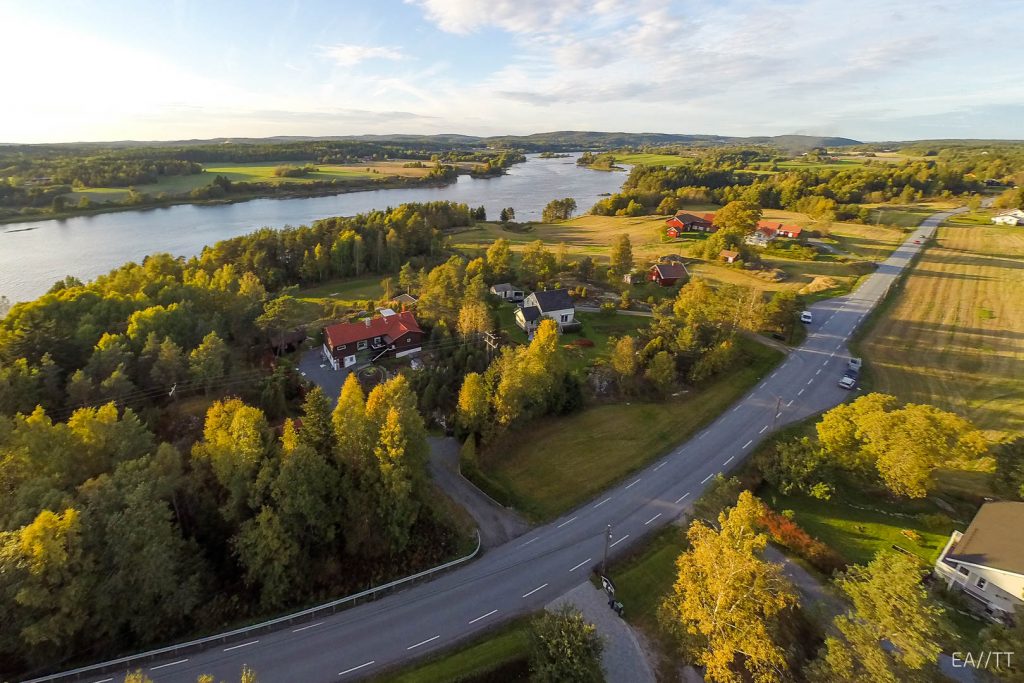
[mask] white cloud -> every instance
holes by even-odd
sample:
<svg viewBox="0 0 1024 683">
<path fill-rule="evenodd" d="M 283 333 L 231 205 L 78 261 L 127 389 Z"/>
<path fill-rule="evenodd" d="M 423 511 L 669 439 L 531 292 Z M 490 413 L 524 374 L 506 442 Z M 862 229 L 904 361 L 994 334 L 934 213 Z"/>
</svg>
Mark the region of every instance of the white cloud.
<svg viewBox="0 0 1024 683">
<path fill-rule="evenodd" d="M 513 33 L 546 32 L 555 29 L 568 19 L 583 12 L 588 4 L 581 0 L 405 0 L 423 8 L 428 19 L 448 33 L 466 34 L 488 26 L 494 26 Z"/>
<path fill-rule="evenodd" d="M 349 44 L 337 44 L 320 48 L 320 54 L 332 60 L 339 66 L 352 66 L 368 60 L 381 60 L 398 61 L 404 59 L 404 54 L 399 48 L 384 46 L 368 46 Z"/>
</svg>

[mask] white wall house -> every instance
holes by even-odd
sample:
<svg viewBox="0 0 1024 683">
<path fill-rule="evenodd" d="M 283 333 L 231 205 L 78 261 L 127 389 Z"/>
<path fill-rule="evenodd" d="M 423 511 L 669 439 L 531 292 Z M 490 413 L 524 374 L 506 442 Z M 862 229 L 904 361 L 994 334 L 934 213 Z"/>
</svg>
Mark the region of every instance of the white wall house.
<svg viewBox="0 0 1024 683">
<path fill-rule="evenodd" d="M 509 283 L 494 284 L 490 289 L 491 293 L 506 301 L 515 302 L 523 301 L 525 294 L 523 290 L 515 287 Z"/>
<path fill-rule="evenodd" d="M 1019 616 L 1024 615 L 1024 502 L 1004 501 L 988 503 L 982 506 L 965 532 L 954 531 L 936 563 L 935 572 L 945 580 L 949 588 L 958 588 L 993 620 L 1002 621 L 1017 611 Z"/>
<path fill-rule="evenodd" d="M 1015 210 L 1006 211 L 996 215 L 992 218 L 992 222 L 996 224 L 1009 225 L 1024 225 L 1024 210 L 1018 209 L 1013 209 Z"/>
<path fill-rule="evenodd" d="M 560 331 L 576 325 L 574 304 L 566 289 L 535 292 L 526 297 L 522 306 L 515 312 L 515 319 L 518 326 L 528 334 L 532 334 L 540 323 L 540 319 L 547 318 L 553 320 L 557 323 Z"/>
</svg>

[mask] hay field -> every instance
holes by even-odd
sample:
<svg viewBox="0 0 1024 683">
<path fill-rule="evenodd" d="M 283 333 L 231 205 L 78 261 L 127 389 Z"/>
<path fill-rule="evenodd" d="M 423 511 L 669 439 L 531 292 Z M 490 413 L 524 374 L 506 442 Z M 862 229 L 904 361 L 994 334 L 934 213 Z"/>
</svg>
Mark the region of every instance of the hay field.
<svg viewBox="0 0 1024 683">
<path fill-rule="evenodd" d="M 1024 296 L 1024 228 L 947 225 L 939 229 L 937 245 L 929 248 L 915 267 L 902 290 L 864 340 L 862 350 L 869 361 L 874 390 L 895 394 L 902 400 L 933 404 L 970 418 L 992 438 L 1024 432 Z"/>
</svg>

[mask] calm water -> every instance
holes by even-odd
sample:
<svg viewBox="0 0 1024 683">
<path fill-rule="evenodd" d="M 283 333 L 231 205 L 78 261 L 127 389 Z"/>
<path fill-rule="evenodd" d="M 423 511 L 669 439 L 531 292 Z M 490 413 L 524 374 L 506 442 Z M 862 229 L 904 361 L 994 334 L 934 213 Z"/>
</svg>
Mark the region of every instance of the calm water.
<svg viewBox="0 0 1024 683">
<path fill-rule="evenodd" d="M 45 292 L 53 282 L 70 274 L 87 281 L 128 261 L 139 261 L 147 254 L 161 252 L 187 256 L 199 253 L 204 246 L 263 227 L 299 226 L 324 217 L 355 214 L 410 202 L 448 200 L 486 207 L 488 218 L 496 219 L 501 208 L 513 206 L 518 220 L 539 219 L 544 206 L 553 198 L 574 197 L 583 213 L 604 193 L 616 193 L 627 174 L 577 168 L 574 158 L 541 159 L 531 154 L 527 162 L 513 166 L 507 175 L 486 180 L 460 176 L 457 183 L 441 188 L 388 189 L 310 198 L 260 199 L 234 204 L 210 206 L 179 205 L 170 207 L 0 226 L 0 293 L 14 302 L 35 298 Z"/>
</svg>

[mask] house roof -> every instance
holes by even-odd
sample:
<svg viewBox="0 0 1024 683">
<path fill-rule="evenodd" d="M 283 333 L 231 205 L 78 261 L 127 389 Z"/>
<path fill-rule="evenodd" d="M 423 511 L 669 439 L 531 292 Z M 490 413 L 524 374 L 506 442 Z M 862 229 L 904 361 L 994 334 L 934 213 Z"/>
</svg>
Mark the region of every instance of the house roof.
<svg viewBox="0 0 1024 683">
<path fill-rule="evenodd" d="M 665 279 L 677 279 L 689 275 L 685 265 L 678 263 L 660 263 L 654 265 L 653 269 L 657 271 L 660 278 Z"/>
<path fill-rule="evenodd" d="M 527 306 L 520 309 L 520 311 L 525 321 L 530 322 L 537 320 L 541 315 L 540 309 L 535 306 Z"/>
<path fill-rule="evenodd" d="M 701 223 L 708 222 L 706 218 L 703 218 L 687 212 L 679 211 L 672 217 L 684 223 Z"/>
<path fill-rule="evenodd" d="M 397 314 L 369 319 L 365 321 L 352 323 L 338 323 L 325 327 L 324 332 L 326 340 L 331 347 L 369 339 L 376 337 L 387 337 L 393 340 L 408 332 L 422 332 L 411 312 L 406 311 Z"/>
<path fill-rule="evenodd" d="M 552 290 L 538 291 L 530 295 L 533 299 L 541 312 L 568 309 L 575 307 L 567 289 Z"/>
<path fill-rule="evenodd" d="M 1024 575 L 1024 502 L 1003 501 L 987 503 L 980 508 L 966 531 L 953 549 L 947 554 L 947 558 L 960 561 Z"/>
<path fill-rule="evenodd" d="M 509 283 L 499 283 L 501 284 L 496 284 L 491 287 L 491 291 L 495 293 L 511 292 L 515 288 Z"/>
<path fill-rule="evenodd" d="M 713 223 L 715 215 L 715 213 L 711 212 L 713 213 L 704 213 L 702 218 L 703 218 L 706 222 Z"/>
<path fill-rule="evenodd" d="M 803 229 L 798 226 L 792 225 L 784 225 L 779 229 L 795 237 L 799 236 Z"/>
<path fill-rule="evenodd" d="M 417 298 L 408 293 L 404 293 L 395 297 L 392 301 L 395 302 L 405 304 L 412 304 L 417 302 Z"/>
<path fill-rule="evenodd" d="M 736 258 L 740 256 L 739 252 L 731 250 L 722 250 L 719 255 L 719 257 L 724 258 Z"/>
</svg>

